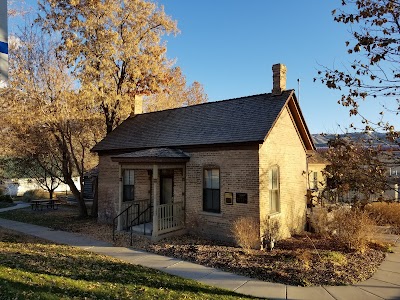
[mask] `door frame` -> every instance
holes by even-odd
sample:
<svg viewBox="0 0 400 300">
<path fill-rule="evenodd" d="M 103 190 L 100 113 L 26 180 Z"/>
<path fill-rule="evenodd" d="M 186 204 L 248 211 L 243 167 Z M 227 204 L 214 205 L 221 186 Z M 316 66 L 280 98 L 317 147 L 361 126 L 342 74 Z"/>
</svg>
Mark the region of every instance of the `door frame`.
<svg viewBox="0 0 400 300">
<path fill-rule="evenodd" d="M 162 203 L 163 189 L 163 179 L 166 178 L 170 178 L 172 179 L 171 184 L 172 184 L 171 189 L 172 193 L 171 200 L 171 204 L 173 203 L 174 191 L 174 169 L 161 169 L 160 172 L 160 184 L 159 201 L 160 205 L 166 204 L 168 203 Z"/>
</svg>

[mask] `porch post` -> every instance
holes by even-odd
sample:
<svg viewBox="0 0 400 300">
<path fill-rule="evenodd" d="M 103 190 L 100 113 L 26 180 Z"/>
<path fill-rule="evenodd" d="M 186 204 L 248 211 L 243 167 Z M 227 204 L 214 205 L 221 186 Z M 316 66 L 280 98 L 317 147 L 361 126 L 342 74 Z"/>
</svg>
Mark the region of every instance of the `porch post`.
<svg viewBox="0 0 400 300">
<path fill-rule="evenodd" d="M 122 202 L 123 192 L 123 173 L 121 164 L 119 164 L 119 192 L 118 201 L 119 199 L 118 206 L 118 214 L 121 213 Z M 117 225 L 118 230 L 122 230 L 122 226 L 121 217 L 118 217 L 118 227 Z"/>
<path fill-rule="evenodd" d="M 158 190 L 157 186 L 158 180 L 158 165 L 154 164 L 153 167 L 153 175 L 152 173 L 153 179 L 152 177 L 153 183 L 153 228 L 152 237 L 157 237 L 158 235 Z"/>
</svg>

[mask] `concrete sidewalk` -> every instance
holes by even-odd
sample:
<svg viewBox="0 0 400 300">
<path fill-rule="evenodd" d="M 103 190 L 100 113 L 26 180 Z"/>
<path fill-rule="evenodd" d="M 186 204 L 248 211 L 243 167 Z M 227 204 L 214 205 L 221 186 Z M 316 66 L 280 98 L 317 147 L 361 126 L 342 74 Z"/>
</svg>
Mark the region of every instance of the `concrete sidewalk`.
<svg viewBox="0 0 400 300">
<path fill-rule="evenodd" d="M 30 205 L 29 203 L 21 202 L 23 201 L 19 201 L 14 203 L 17 203 L 15 204 L 17 205 L 5 208 L 0 209 L 0 212 L 2 212 L 18 209 L 29 207 Z"/>
<path fill-rule="evenodd" d="M 270 299 L 316 299 L 320 300 L 347 299 L 355 300 L 400 299 L 400 245 L 397 244 L 398 236 L 394 235 L 385 235 L 385 238 L 394 243 L 394 253 L 388 254 L 385 260 L 372 278 L 364 282 L 350 286 L 335 286 L 301 287 L 291 286 L 261 281 L 184 261 L 124 247 L 114 247 L 108 243 L 96 240 L 86 236 L 74 233 L 53 230 L 45 227 L 8 220 L 0 219 L 0 226 L 58 243 L 79 247 L 84 250 L 114 257 L 127 262 L 153 268 L 167 273 L 194 280 L 213 286 L 230 290 L 243 294 Z"/>
</svg>

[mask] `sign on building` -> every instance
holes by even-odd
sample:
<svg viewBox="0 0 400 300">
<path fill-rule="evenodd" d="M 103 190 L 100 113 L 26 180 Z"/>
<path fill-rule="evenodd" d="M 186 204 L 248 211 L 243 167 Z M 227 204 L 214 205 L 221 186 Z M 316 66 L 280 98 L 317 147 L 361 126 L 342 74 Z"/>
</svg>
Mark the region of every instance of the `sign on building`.
<svg viewBox="0 0 400 300">
<path fill-rule="evenodd" d="M 7 5 L 7 0 L 0 0 L 0 87 L 6 83 L 8 79 L 8 28 Z"/>
</svg>

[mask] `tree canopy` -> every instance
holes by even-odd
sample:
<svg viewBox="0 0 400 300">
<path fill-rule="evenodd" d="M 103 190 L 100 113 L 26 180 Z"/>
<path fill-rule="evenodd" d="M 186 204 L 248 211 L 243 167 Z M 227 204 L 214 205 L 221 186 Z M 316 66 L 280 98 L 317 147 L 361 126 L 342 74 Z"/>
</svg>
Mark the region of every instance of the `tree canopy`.
<svg viewBox="0 0 400 300">
<path fill-rule="evenodd" d="M 366 145 L 365 142 L 356 142 L 346 138 L 335 138 L 328 142 L 329 149 L 324 155 L 330 163 L 323 172 L 327 179 L 327 187 L 329 190 L 336 189 L 339 195 L 343 195 L 348 192 L 357 192 L 356 196 L 362 195 L 363 199 L 358 198 L 357 200 L 368 200 L 371 194 L 380 195 L 380 193 L 387 189 L 387 183 L 386 170 L 383 161 L 385 159 L 383 151 L 382 153 L 375 147 Z"/>
<path fill-rule="evenodd" d="M 79 204 L 81 217 L 88 215 L 82 192 L 71 177 L 79 176 L 82 187 L 84 173 L 94 167 L 99 160 L 89 150 L 133 111 L 135 95 L 148 96 L 155 108 L 160 109 L 200 103 L 208 100 L 202 86 L 196 82 L 187 88 L 185 78 L 179 67 L 173 68 L 173 62 L 166 57 L 166 45 L 162 39 L 163 35 L 178 33 L 177 23 L 164 13 L 163 7 L 158 7 L 155 3 L 143 0 L 124 1 L 120 0 L 39 0 L 40 13 L 35 22 L 26 22 L 27 26 L 12 34 L 9 53 L 10 75 L 9 87 L 0 90 L 0 107 L 2 111 L 0 122 L 3 155 L 16 159 L 33 161 L 45 169 L 46 173 L 68 184 Z"/>
<path fill-rule="evenodd" d="M 150 95 L 145 99 L 145 111 L 150 112 L 161 110 L 193 105 L 207 102 L 208 98 L 202 85 L 196 81 L 188 86 L 184 75 L 179 67 L 170 68 L 170 80 L 166 82 L 161 92 Z"/>
<path fill-rule="evenodd" d="M 57 41 L 53 41 L 49 35 L 45 35 L 38 27 L 27 25 L 17 37 L 18 43 L 13 44 L 10 50 L 10 74 L 9 87 L 2 91 L 0 99 L 2 110 L 1 126 L 2 130 L 2 146 L 6 148 L 9 155 L 18 158 L 31 158 L 46 169 L 50 176 L 55 177 L 68 184 L 75 197 L 80 205 L 80 214 L 85 217 L 87 213 L 82 194 L 71 177 L 81 176 L 81 186 L 84 172 L 95 165 L 97 161 L 95 155 L 90 153 L 90 149 L 101 138 L 104 131 L 98 111 L 91 105 L 91 101 L 75 89 L 74 79 L 70 71 L 66 66 L 64 54 L 59 51 Z"/>
<path fill-rule="evenodd" d="M 105 120 L 107 133 L 111 132 L 131 112 L 134 95 L 148 95 L 159 92 L 163 84 L 169 80 L 169 68 L 172 62 L 166 58 L 166 45 L 162 42 L 161 37 L 166 34 L 174 34 L 178 32 L 177 23 L 164 13 L 163 7 L 159 7 L 154 3 L 141 0 L 126 1 L 122 0 L 39 0 L 39 7 L 43 11 L 38 20 L 50 33 L 56 32 L 61 35 L 61 42 L 60 49 L 65 53 L 67 65 L 73 68 L 73 73 L 80 81 L 82 93 L 89 98 L 100 108 Z"/>
<path fill-rule="evenodd" d="M 400 89 L 400 2 L 396 0 L 341 0 L 341 8 L 332 12 L 335 21 L 348 26 L 353 38 L 346 42 L 347 52 L 352 58 L 348 66 L 344 66 L 343 69 L 335 69 L 325 68 L 319 71 L 319 80 L 329 88 L 340 90 L 342 95 L 338 102 L 349 109 L 350 115 L 360 115 L 359 107 L 362 101 L 368 98 L 382 98 L 393 99 L 391 107 L 383 107 L 382 111 L 378 112 L 381 116 L 386 112 L 398 115 L 400 108 L 399 103 Z M 395 126 L 381 117 L 376 121 L 366 119 L 361 115 L 366 130 L 380 129 L 385 130 L 392 139 L 398 137 Z"/>
</svg>

